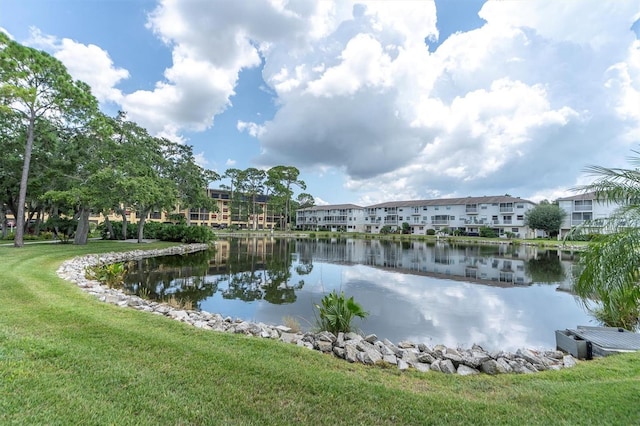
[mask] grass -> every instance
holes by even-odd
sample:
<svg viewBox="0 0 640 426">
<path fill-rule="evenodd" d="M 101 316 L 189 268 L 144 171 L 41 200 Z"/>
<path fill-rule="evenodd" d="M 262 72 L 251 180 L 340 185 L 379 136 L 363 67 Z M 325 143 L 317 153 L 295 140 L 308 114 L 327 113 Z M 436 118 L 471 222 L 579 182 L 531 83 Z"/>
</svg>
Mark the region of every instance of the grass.
<svg viewBox="0 0 640 426">
<path fill-rule="evenodd" d="M 201 330 L 158 316 L 102 303 L 56 276 L 55 271 L 61 262 L 76 255 L 140 248 L 129 243 L 91 242 L 86 246 L 37 244 L 18 249 L 0 246 L 1 271 L 0 285 L 0 424 L 136 424 L 453 424 L 640 424 L 640 354 L 627 354 L 579 364 L 575 369 L 526 375 L 454 377 L 436 373 L 400 372 L 395 369 L 351 364 L 317 352 L 279 342 Z M 168 244 L 146 244 L 144 248 L 168 247 Z"/>
</svg>

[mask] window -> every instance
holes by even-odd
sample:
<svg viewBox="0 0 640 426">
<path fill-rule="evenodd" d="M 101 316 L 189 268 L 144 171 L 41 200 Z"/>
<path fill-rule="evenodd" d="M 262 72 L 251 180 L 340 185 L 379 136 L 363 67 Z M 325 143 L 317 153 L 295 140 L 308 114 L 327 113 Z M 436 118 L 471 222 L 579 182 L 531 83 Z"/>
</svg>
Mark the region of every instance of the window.
<svg viewBox="0 0 640 426">
<path fill-rule="evenodd" d="M 592 200 L 575 200 L 574 203 L 574 211 L 592 211 Z"/>
<path fill-rule="evenodd" d="M 525 208 L 524 207 L 524 205 L 522 204 L 518 204 L 517 203 L 516 208 L 521 209 Z"/>
<path fill-rule="evenodd" d="M 519 228 L 512 228 L 512 232 L 514 233 L 518 233 L 519 232 Z"/>
<path fill-rule="evenodd" d="M 585 221 L 592 220 L 592 213 L 590 212 L 575 212 L 573 213 L 572 214 L 572 224 L 574 225 L 579 224 Z"/>
<path fill-rule="evenodd" d="M 517 215 L 517 220 L 520 221 L 524 220 L 524 215 Z"/>
</svg>

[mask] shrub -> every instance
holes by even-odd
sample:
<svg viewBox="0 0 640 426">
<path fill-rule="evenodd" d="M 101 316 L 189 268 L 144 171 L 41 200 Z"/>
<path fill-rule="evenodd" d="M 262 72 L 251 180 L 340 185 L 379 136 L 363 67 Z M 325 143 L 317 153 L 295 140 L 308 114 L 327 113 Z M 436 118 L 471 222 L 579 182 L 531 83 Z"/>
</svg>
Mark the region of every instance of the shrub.
<svg viewBox="0 0 640 426">
<path fill-rule="evenodd" d="M 435 229 L 427 229 L 426 234 L 430 236 L 434 236 L 436 233 Z"/>
<path fill-rule="evenodd" d="M 126 273 L 126 268 L 125 263 L 120 262 L 120 263 L 107 264 L 103 265 L 97 265 L 92 267 L 87 270 L 87 277 L 90 279 L 94 279 L 108 286 L 109 288 L 122 287 Z"/>
<path fill-rule="evenodd" d="M 384 225 L 380 230 L 380 234 L 389 234 L 393 232 L 393 230 L 391 226 L 389 225 Z"/>
<path fill-rule="evenodd" d="M 151 222 L 146 222 L 143 231 L 143 235 L 145 239 L 160 239 L 159 235 L 161 234 L 163 228 L 168 225 L 158 222 L 153 222 L 149 221 Z"/>
<path fill-rule="evenodd" d="M 166 241 L 189 243 L 209 243 L 215 239 L 215 235 L 211 229 L 205 226 L 197 226 L 177 225 L 165 224 L 160 230 L 157 235 L 157 238 Z"/>
<path fill-rule="evenodd" d="M 354 301 L 353 297 L 346 299 L 343 291 L 339 294 L 334 291 L 322 298 L 321 305 L 314 305 L 319 312 L 319 327 L 336 335 L 341 332 L 351 332 L 351 322 L 355 316 L 362 318 L 366 317 L 368 313 L 364 311 L 360 305 Z"/>
<path fill-rule="evenodd" d="M 123 225 L 121 221 L 112 221 L 111 223 L 114 235 L 109 236 L 113 239 L 122 239 L 122 225 Z M 127 223 L 127 238 L 132 238 L 137 237 L 137 224 Z M 107 228 L 102 223 L 98 228 L 102 239 L 109 239 L 108 232 Z M 144 225 L 146 229 L 148 223 Z"/>
<path fill-rule="evenodd" d="M 497 238 L 498 236 L 495 231 L 491 228 L 484 226 L 479 229 L 479 235 L 480 237 L 489 238 Z"/>
</svg>

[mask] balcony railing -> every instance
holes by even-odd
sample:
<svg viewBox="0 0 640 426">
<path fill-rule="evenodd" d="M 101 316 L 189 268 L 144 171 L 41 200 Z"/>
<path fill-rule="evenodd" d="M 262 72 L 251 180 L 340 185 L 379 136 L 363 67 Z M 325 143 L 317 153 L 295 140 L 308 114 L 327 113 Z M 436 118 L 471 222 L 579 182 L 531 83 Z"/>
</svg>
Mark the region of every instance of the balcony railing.
<svg viewBox="0 0 640 426">
<path fill-rule="evenodd" d="M 449 224 L 449 220 L 443 220 L 440 219 L 436 220 L 432 220 L 432 224 L 435 225 L 447 225 Z"/>
</svg>

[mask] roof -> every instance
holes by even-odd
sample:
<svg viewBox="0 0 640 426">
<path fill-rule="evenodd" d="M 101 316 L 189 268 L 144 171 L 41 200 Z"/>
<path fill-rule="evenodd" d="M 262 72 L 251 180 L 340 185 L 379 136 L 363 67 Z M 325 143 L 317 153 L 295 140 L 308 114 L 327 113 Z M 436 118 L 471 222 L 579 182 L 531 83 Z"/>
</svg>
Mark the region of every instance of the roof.
<svg viewBox="0 0 640 426">
<path fill-rule="evenodd" d="M 326 205 L 314 206 L 302 209 L 298 209 L 298 211 L 318 211 L 329 210 L 352 209 L 364 209 L 362 208 L 364 207 L 353 204 L 338 204 L 334 205 Z"/>
<path fill-rule="evenodd" d="M 422 200 L 396 201 L 387 202 L 368 206 L 368 208 L 401 207 L 437 206 L 455 205 L 478 204 L 509 203 L 508 202 L 514 203 L 518 202 L 536 204 L 531 201 L 511 196 L 483 196 L 481 197 L 470 197 L 442 199 Z"/>
<path fill-rule="evenodd" d="M 573 196 L 568 197 L 558 198 L 557 201 L 564 201 L 585 200 L 594 200 L 596 199 L 595 192 L 586 192 L 588 193 L 584 193 Z"/>
</svg>

